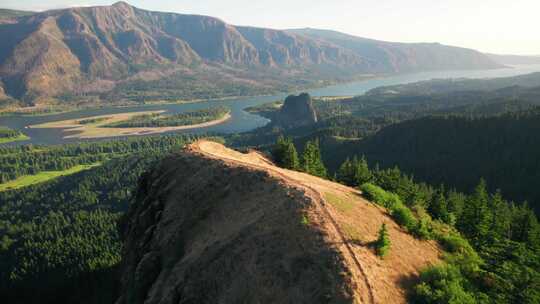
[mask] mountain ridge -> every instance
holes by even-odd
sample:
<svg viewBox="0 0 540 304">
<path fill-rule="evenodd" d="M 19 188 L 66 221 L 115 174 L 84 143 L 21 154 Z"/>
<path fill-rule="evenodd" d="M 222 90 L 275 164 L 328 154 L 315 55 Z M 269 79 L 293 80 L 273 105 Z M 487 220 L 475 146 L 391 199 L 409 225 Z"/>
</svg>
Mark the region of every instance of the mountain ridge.
<svg viewBox="0 0 540 304">
<path fill-rule="evenodd" d="M 306 78 L 308 83 L 322 80 L 347 79 L 360 75 L 366 75 L 439 69 L 466 68 L 474 69 L 495 68 L 502 66 L 477 51 L 446 46 L 412 45 L 384 42 L 384 49 L 380 41 L 368 47 L 377 51 L 375 56 L 335 40 L 286 31 L 244 26 L 234 26 L 214 17 L 207 16 L 148 11 L 131 6 L 124 1 L 108 6 L 80 7 L 48 11 L 16 17 L 14 21 L 0 25 L 0 39 L 6 42 L 0 46 L 0 81 L 7 95 L 24 101 L 28 104 L 46 103 L 48 99 L 72 92 L 83 94 L 112 91 L 117 84 L 130 83 L 132 76 L 147 82 L 146 73 L 153 73 L 155 78 L 164 69 L 172 69 L 182 75 L 199 75 L 209 68 L 227 76 L 230 83 L 251 81 L 258 85 L 273 88 L 287 84 L 291 79 Z M 274 74 L 272 81 L 266 78 Z"/>
<path fill-rule="evenodd" d="M 241 153 L 214 142 L 203 140 L 192 144 L 184 151 L 170 157 L 145 175 L 141 180 L 135 200 L 123 224 L 125 238 L 122 289 L 118 303 L 175 303 L 179 301 L 217 303 L 260 302 L 299 303 L 405 303 L 408 288 L 421 268 L 438 263 L 441 256 L 440 248 L 432 241 L 421 241 L 410 235 L 397 225 L 383 209 L 359 197 L 358 190 L 302 173 L 279 168 L 258 152 Z M 370 247 L 369 242 L 377 238 L 378 229 L 383 222 L 388 226 L 393 248 L 383 262 Z"/>
</svg>

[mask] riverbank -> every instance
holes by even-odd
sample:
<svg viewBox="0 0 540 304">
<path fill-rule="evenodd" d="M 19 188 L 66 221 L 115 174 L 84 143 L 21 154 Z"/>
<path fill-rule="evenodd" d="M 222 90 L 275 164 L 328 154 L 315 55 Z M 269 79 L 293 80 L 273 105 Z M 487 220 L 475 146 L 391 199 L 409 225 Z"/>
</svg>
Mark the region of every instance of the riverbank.
<svg viewBox="0 0 540 304">
<path fill-rule="evenodd" d="M 77 106 L 67 104 L 41 105 L 26 107 L 4 109 L 0 109 L 0 117 L 7 116 L 33 117 L 48 116 L 81 111 L 103 109 L 118 109 L 130 107 L 144 107 L 189 104 L 207 102 L 216 102 L 233 100 L 238 99 L 259 98 L 284 94 L 291 94 L 311 90 L 323 89 L 331 86 L 351 84 L 357 82 L 377 79 L 392 76 L 384 74 L 379 75 L 365 74 L 361 74 L 346 80 L 330 80 L 315 82 L 308 86 L 295 88 L 294 90 L 284 91 L 276 90 L 268 94 L 227 96 L 191 99 L 179 99 L 175 101 L 165 100 L 149 100 L 142 103 L 134 101 L 126 100 L 118 102 L 112 102 L 105 104 L 102 102 L 91 102 Z M 340 98 L 341 96 L 337 95 L 328 97 L 332 98 Z"/>
<path fill-rule="evenodd" d="M 25 141 L 30 139 L 31 138 L 23 134 L 21 134 L 15 137 L 12 137 L 0 138 L 0 144 L 5 144 L 13 142 L 21 141 Z"/>
<path fill-rule="evenodd" d="M 149 135 L 169 132 L 202 128 L 218 125 L 227 121 L 232 117 L 230 112 L 226 113 L 223 117 L 210 121 L 198 124 L 180 126 L 162 127 L 148 127 L 126 128 L 116 128 L 104 127 L 110 124 L 129 120 L 134 117 L 144 115 L 161 114 L 165 112 L 163 109 L 159 111 L 151 111 L 113 114 L 88 117 L 77 119 L 64 120 L 29 126 L 28 128 L 35 129 L 62 129 L 69 134 L 63 137 L 65 139 L 93 139 L 113 137 L 133 136 L 142 135 Z M 95 121 L 95 123 L 84 123 L 89 121 Z"/>
</svg>

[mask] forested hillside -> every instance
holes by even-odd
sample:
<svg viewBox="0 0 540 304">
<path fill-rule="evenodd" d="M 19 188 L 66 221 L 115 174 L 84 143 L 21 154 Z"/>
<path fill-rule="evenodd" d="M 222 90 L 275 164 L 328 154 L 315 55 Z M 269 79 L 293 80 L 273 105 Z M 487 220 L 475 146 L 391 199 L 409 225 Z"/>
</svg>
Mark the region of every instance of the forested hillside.
<svg viewBox="0 0 540 304">
<path fill-rule="evenodd" d="M 326 163 L 332 173 L 348 157 L 365 155 L 373 166 L 378 163 L 382 167 L 387 168 L 396 165 L 417 178 L 435 185 L 443 183 L 464 191 L 470 189 L 483 177 L 487 179 L 491 192 L 499 188 L 506 198 L 517 201 L 527 200 L 539 212 L 540 194 L 535 185 L 540 167 L 537 161 L 540 123 L 538 106 L 540 102 L 540 79 L 536 73 L 512 78 L 504 78 L 491 81 L 463 80 L 461 85 L 448 87 L 449 81 L 423 82 L 404 86 L 402 92 L 389 94 L 386 89 L 375 90 L 363 96 L 338 100 L 321 98 L 312 102 L 320 121 L 310 125 L 294 128 L 288 128 L 275 123 L 247 134 L 231 138 L 231 143 L 237 145 L 267 145 L 281 134 L 292 137 L 298 149 L 311 139 L 319 139 Z M 272 104 L 250 109 L 279 122 L 279 106 Z M 510 83 L 518 83 L 526 86 L 497 87 Z M 475 89 L 464 91 L 456 90 L 464 87 Z M 413 95 L 414 88 L 423 88 Z"/>
<path fill-rule="evenodd" d="M 444 183 L 463 190 L 472 188 L 482 176 L 487 180 L 492 190 L 501 189 L 503 195 L 517 201 L 527 200 L 533 208 L 540 212 L 540 190 L 537 185 L 540 178 L 540 164 L 538 156 L 540 152 L 540 108 L 529 111 L 482 118 L 469 118 L 456 116 L 440 117 L 428 117 L 392 125 L 383 129 L 375 135 L 362 141 L 344 143 L 339 147 L 349 154 L 365 155 L 373 163 L 378 163 L 385 168 L 396 165 L 418 178 L 435 184 Z"/>
<path fill-rule="evenodd" d="M 127 209 L 134 190 L 142 173 L 164 155 L 179 149 L 187 142 L 191 141 L 190 137 L 180 136 L 162 136 L 137 138 L 121 141 L 47 147 L 24 146 L 17 148 L 0 148 L 0 172 L 12 172 L 4 177 L 9 179 L 13 176 L 38 174 L 44 170 L 69 168 L 78 164 L 90 164 L 98 160 L 103 164 L 84 171 L 15 190 L 0 191 L 0 293 L 2 300 L 11 303 L 113 303 L 116 298 L 118 276 L 116 269 L 120 259 L 121 242 L 118 232 L 118 221 Z"/>
<path fill-rule="evenodd" d="M 450 184 L 441 184 L 435 187 L 417 180 L 411 175 L 404 173 L 397 167 L 382 169 L 378 165 L 369 166 L 365 157 L 354 156 L 343 161 L 332 178 L 351 187 L 359 187 L 365 197 L 387 209 L 392 218 L 405 230 L 420 239 L 435 239 L 445 250 L 445 263 L 429 267 L 423 271 L 410 294 L 410 303 L 537 303 L 540 299 L 539 287 L 540 281 L 540 225 L 537 217 L 526 203 L 516 203 L 505 200 L 500 191 L 489 193 L 485 180 L 481 179 L 465 193 L 454 190 Z M 292 140 L 280 137 L 272 149 L 273 159 L 282 167 L 328 178 L 323 159 L 331 159 L 335 150 L 321 150 L 326 144 L 311 140 L 297 152 Z M 381 256 L 392 252 L 391 237 L 386 236 L 384 225 L 375 245 Z"/>
</svg>

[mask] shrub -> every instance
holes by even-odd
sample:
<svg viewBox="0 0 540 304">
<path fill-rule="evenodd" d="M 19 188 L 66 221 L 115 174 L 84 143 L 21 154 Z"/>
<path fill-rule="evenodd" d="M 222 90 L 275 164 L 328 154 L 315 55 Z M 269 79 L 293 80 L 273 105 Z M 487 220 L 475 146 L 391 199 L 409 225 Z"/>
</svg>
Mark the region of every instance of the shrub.
<svg viewBox="0 0 540 304">
<path fill-rule="evenodd" d="M 379 231 L 379 235 L 377 240 L 375 243 L 375 247 L 376 251 L 379 256 L 383 257 L 387 255 L 390 248 L 390 241 L 388 232 L 385 224 L 383 223 Z"/>
<path fill-rule="evenodd" d="M 450 303 L 473 304 L 477 303 L 474 293 L 467 291 L 465 288 L 468 284 L 467 280 L 461 273 L 457 267 L 450 265 L 443 265 L 429 268 L 423 271 L 420 276 L 421 283 L 416 286 L 414 290 L 414 303 Z"/>
<path fill-rule="evenodd" d="M 416 219 L 412 213 L 409 208 L 408 208 L 402 204 L 397 204 L 392 208 L 391 209 L 391 214 L 395 221 L 400 225 L 406 228 L 410 231 L 413 232 L 418 224 Z"/>
<path fill-rule="evenodd" d="M 413 232 L 418 238 L 423 239 L 431 239 L 432 235 L 430 221 L 429 219 L 424 217 L 419 220 Z"/>
<path fill-rule="evenodd" d="M 442 245 L 447 252 L 454 253 L 463 253 L 474 250 L 472 248 L 468 241 L 459 235 L 454 233 L 449 233 L 445 235 L 442 235 L 439 239 L 440 244 Z"/>
<path fill-rule="evenodd" d="M 391 215 L 398 224 L 404 227 L 408 230 L 412 232 L 415 230 L 418 224 L 416 219 L 410 209 L 404 205 L 398 195 L 388 192 L 381 188 L 375 185 L 368 183 L 364 183 L 360 188 L 363 192 L 366 198 L 389 209 Z"/>
<path fill-rule="evenodd" d="M 389 209 L 392 209 L 396 205 L 403 205 L 398 195 L 394 194 L 395 193 L 388 192 L 381 188 L 373 184 L 369 183 L 365 183 L 360 186 L 360 189 L 364 194 L 367 199 L 372 201 Z"/>
</svg>

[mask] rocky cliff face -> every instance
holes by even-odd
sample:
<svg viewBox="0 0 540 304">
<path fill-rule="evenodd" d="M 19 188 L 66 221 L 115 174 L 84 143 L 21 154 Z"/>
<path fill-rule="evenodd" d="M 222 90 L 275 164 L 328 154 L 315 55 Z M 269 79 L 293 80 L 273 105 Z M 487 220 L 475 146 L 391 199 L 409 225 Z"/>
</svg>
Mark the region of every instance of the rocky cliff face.
<svg viewBox="0 0 540 304">
<path fill-rule="evenodd" d="M 301 29 L 289 30 L 288 32 L 300 35 L 314 39 L 326 41 L 340 47 L 350 50 L 358 56 L 362 57 L 365 61 L 370 63 L 370 71 L 377 73 L 398 73 L 437 70 L 488 68 L 502 67 L 502 65 L 486 55 L 475 50 L 451 46 L 444 45 L 437 43 L 400 43 L 383 41 L 358 37 L 334 31 L 313 29 Z"/>
<path fill-rule="evenodd" d="M 285 128 L 301 126 L 305 125 L 309 125 L 317 122 L 317 114 L 313 106 L 311 97 L 308 93 L 303 93 L 297 96 L 293 95 L 288 96 L 285 100 L 283 105 L 280 110 L 275 120 L 275 123 Z"/>
<path fill-rule="evenodd" d="M 9 22 L 0 23 L 0 79 L 4 82 L 6 92 L 13 97 L 32 100 L 40 96 L 53 96 L 68 92 L 82 92 L 103 88 L 99 81 L 124 82 L 141 71 L 176 69 L 188 74 L 193 71 L 203 71 L 208 64 L 225 71 L 229 68 L 256 71 L 262 76 L 278 71 L 290 76 L 307 75 L 314 79 L 345 78 L 360 74 L 366 74 L 454 68 L 490 68 L 499 66 L 488 58 L 477 52 L 460 48 L 436 47 L 420 44 L 396 44 L 362 40 L 362 47 L 326 37 L 276 30 L 234 26 L 212 17 L 145 11 L 121 2 L 111 6 L 89 7 L 58 10 L 28 15 L 11 15 Z"/>
</svg>

